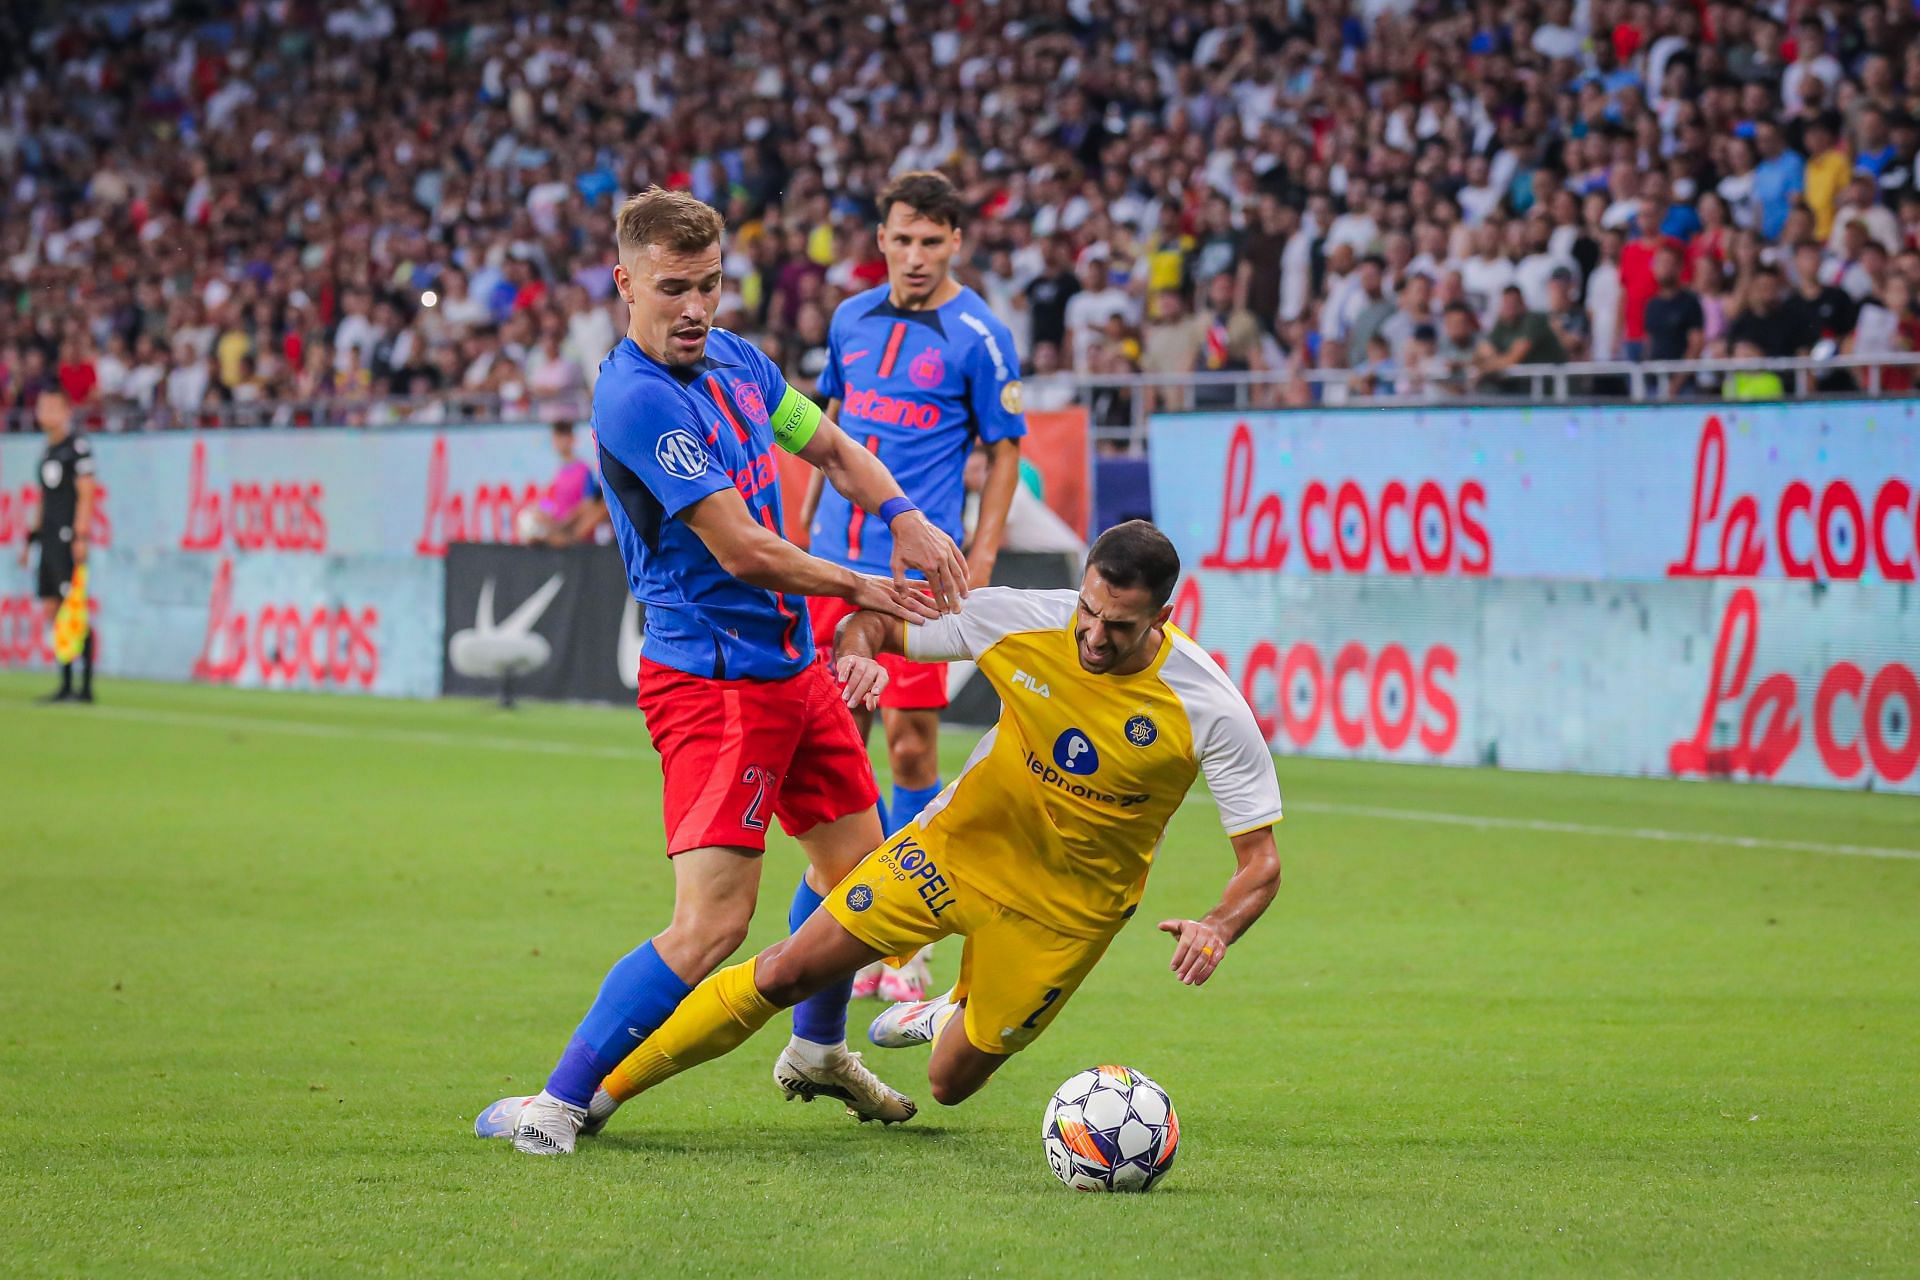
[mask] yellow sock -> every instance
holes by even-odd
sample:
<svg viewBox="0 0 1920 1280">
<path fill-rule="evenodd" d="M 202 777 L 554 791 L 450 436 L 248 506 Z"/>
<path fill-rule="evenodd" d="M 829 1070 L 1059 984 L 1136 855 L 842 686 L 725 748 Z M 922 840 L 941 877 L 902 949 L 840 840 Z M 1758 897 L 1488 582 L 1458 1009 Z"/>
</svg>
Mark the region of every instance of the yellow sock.
<svg viewBox="0 0 1920 1280">
<path fill-rule="evenodd" d="M 617 1101 L 622 1103 L 685 1070 L 730 1052 L 763 1026 L 779 1011 L 758 992 L 754 979 L 757 957 L 717 972 L 698 985 L 667 1020 L 608 1075 L 601 1086 Z"/>
<path fill-rule="evenodd" d="M 945 1007 L 935 1014 L 931 1027 L 932 1032 L 931 1043 L 938 1043 L 948 1023 L 958 1014 L 962 1011 L 963 1006 L 950 1001 Z"/>
</svg>

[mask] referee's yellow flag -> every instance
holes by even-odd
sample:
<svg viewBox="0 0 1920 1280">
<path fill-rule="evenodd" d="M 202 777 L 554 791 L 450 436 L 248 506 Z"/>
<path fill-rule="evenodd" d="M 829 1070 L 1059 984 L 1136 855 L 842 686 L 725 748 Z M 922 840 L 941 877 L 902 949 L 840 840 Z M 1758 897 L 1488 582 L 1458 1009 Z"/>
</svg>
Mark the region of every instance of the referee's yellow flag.
<svg viewBox="0 0 1920 1280">
<path fill-rule="evenodd" d="M 56 614 L 54 624 L 54 648 L 56 659 L 63 664 L 71 663 L 79 657 L 84 649 L 89 629 L 88 610 L 88 567 L 83 564 L 75 568 L 71 584 Z"/>
</svg>

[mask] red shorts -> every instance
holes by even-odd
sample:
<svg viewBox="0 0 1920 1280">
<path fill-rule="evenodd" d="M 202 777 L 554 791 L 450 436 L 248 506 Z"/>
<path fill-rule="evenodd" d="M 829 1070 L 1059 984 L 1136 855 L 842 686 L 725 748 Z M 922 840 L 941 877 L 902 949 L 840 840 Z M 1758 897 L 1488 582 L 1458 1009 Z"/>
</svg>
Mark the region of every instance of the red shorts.
<svg viewBox="0 0 1920 1280">
<path fill-rule="evenodd" d="M 881 708 L 910 709 L 943 709 L 949 704 L 947 689 L 947 663 L 914 662 L 899 655 L 883 654 L 878 660 L 889 676 L 889 682 L 880 699 Z M 857 611 L 850 602 L 835 597 L 810 597 L 808 603 L 816 645 L 830 671 L 834 631 L 842 620 Z"/>
<path fill-rule="evenodd" d="M 818 662 L 786 680 L 715 679 L 693 675 L 644 659 L 640 666 L 638 703 L 662 761 L 667 855 L 710 845 L 764 850 L 768 818 L 776 817 L 788 835 L 799 836 L 817 826 L 875 807 L 878 794 L 868 754 L 833 679 Z"/>
</svg>

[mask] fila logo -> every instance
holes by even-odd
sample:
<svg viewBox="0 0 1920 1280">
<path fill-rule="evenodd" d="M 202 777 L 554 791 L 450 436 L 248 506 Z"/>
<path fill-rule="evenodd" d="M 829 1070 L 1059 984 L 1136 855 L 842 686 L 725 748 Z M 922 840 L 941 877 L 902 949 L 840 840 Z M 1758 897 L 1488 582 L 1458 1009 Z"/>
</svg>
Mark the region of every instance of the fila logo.
<svg viewBox="0 0 1920 1280">
<path fill-rule="evenodd" d="M 1050 690 L 1048 686 L 1023 670 L 1016 670 L 1011 679 L 1012 685 L 1024 688 L 1043 698 L 1050 698 Z"/>
</svg>

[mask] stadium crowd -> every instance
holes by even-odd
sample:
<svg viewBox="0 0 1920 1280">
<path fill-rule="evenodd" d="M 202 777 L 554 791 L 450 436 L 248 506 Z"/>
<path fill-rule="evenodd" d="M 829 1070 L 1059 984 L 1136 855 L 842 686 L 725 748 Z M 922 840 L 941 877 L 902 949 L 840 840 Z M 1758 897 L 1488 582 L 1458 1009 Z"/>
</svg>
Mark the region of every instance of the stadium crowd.
<svg viewBox="0 0 1920 1280">
<path fill-rule="evenodd" d="M 623 321 L 611 284 L 610 210 L 623 194 L 653 184 L 688 188 L 729 215 L 723 324 L 755 336 L 801 386 L 812 386 L 836 301 L 885 277 L 873 241 L 871 196 L 895 171 L 945 167 L 977 208 L 964 275 L 1016 332 L 1036 408 L 1072 398 L 1074 375 L 1270 370 L 1270 399 L 1294 405 L 1380 392 L 1419 397 L 1486 391 L 1527 363 L 1920 350 L 1920 48 L 1912 3 L 1651 3 L 1647 0 L 1295 0 L 1279 6 L 1208 0 L 558 1 L 531 7 L 494 0 L 127 0 L 0 13 L 0 409 L 19 411 L 56 383 L 99 418 L 181 425 L 242 408 L 299 422 L 449 418 L 469 393 L 496 414 L 574 417 Z M 1154 390 L 1162 405 L 1205 403 L 1207 389 Z M 1125 416 L 1125 393 L 1108 392 L 1096 412 Z"/>
</svg>

